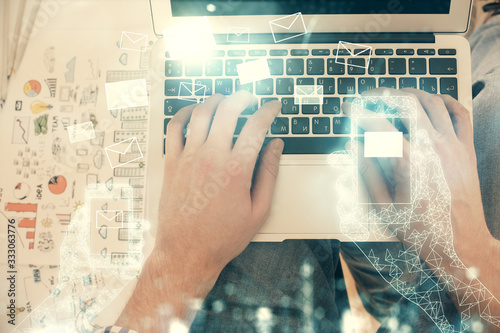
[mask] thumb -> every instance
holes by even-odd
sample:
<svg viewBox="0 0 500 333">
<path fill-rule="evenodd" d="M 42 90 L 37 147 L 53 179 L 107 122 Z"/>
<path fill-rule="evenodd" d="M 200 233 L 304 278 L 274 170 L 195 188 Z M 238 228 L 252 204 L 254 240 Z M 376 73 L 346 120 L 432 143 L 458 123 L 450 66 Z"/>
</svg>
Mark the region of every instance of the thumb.
<svg viewBox="0 0 500 333">
<path fill-rule="evenodd" d="M 260 162 L 257 168 L 252 189 L 252 213 L 256 220 L 263 224 L 269 215 L 270 213 L 273 196 L 279 169 L 279 164 L 284 146 L 283 140 L 279 139 L 274 139 L 265 148 L 260 158 Z"/>
</svg>

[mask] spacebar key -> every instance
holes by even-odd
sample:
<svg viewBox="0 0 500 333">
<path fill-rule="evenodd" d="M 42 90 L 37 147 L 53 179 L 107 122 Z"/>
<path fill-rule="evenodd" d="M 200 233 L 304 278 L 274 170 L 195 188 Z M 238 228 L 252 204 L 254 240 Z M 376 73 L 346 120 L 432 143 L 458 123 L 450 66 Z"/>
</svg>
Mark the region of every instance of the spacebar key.
<svg viewBox="0 0 500 333">
<path fill-rule="evenodd" d="M 350 139 L 350 137 L 283 137 L 279 137 L 285 142 L 283 154 L 329 154 L 333 152 L 345 150 L 345 145 Z M 265 137 L 265 144 L 274 139 L 278 137 Z"/>
</svg>

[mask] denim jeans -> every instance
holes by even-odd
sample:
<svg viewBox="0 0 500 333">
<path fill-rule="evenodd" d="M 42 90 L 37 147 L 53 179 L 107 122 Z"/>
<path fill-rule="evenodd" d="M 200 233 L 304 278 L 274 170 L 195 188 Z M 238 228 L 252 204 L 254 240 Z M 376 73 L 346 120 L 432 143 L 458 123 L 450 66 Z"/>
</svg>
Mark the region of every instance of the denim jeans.
<svg viewBox="0 0 500 333">
<path fill-rule="evenodd" d="M 366 309 L 381 323 L 380 332 L 441 332 L 431 320 L 418 306 L 404 298 L 385 281 L 354 243 L 341 243 L 336 240 L 288 240 L 281 243 L 251 243 L 243 253 L 227 265 L 197 314 L 190 332 L 342 332 L 347 323 L 343 319 L 348 308 L 347 297 L 339 259 L 340 251 L 354 278 L 361 299 Z M 474 135 L 483 203 L 488 227 L 494 236 L 500 239 L 500 134 L 500 15 L 482 26 L 469 38 L 472 52 L 473 105 L 474 109 Z M 436 296 L 450 324 L 459 329 L 460 317 L 448 295 L 444 291 Z M 374 249 L 378 257 L 383 257 L 386 250 L 394 253 L 402 249 L 401 243 L 359 243 L 360 248 Z M 401 277 L 401 281 L 414 284 L 417 292 L 424 292 L 427 285 L 406 270 Z"/>
</svg>

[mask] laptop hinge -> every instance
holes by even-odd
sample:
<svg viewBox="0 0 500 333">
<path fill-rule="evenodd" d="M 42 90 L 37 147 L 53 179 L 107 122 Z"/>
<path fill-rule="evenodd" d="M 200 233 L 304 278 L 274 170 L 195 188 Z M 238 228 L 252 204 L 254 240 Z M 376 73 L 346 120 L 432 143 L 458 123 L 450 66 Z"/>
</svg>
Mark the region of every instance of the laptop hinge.
<svg viewBox="0 0 500 333">
<path fill-rule="evenodd" d="M 352 43 L 425 43 L 435 43 L 435 35 L 432 33 L 310 33 L 301 36 L 293 37 L 297 34 L 275 34 L 276 40 L 281 40 L 280 44 L 309 44 L 332 43 L 337 43 L 340 41 L 344 41 Z M 274 44 L 275 42 L 272 34 L 250 34 L 250 44 Z M 216 44 L 233 44 L 227 42 L 227 36 L 223 34 L 221 35 L 215 35 Z"/>
</svg>

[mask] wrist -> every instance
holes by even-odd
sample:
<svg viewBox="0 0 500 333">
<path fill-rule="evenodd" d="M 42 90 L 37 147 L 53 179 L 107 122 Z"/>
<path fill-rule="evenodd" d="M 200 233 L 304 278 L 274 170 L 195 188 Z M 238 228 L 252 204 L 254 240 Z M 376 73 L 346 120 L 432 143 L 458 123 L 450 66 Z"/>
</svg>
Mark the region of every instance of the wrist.
<svg viewBox="0 0 500 333">
<path fill-rule="evenodd" d="M 116 324 L 116 325 L 137 330 L 142 333 L 164 331 L 161 326 L 166 327 L 174 320 L 181 320 L 188 324 L 193 317 L 189 310 L 207 296 L 218 278 L 219 272 L 215 271 L 210 271 L 195 267 L 188 263 L 182 261 L 182 258 L 176 258 L 161 251 L 155 250 L 145 262 L 133 293 Z M 149 319 L 149 323 L 145 323 L 145 319 Z M 150 323 L 152 326 L 145 330 Z"/>
</svg>

